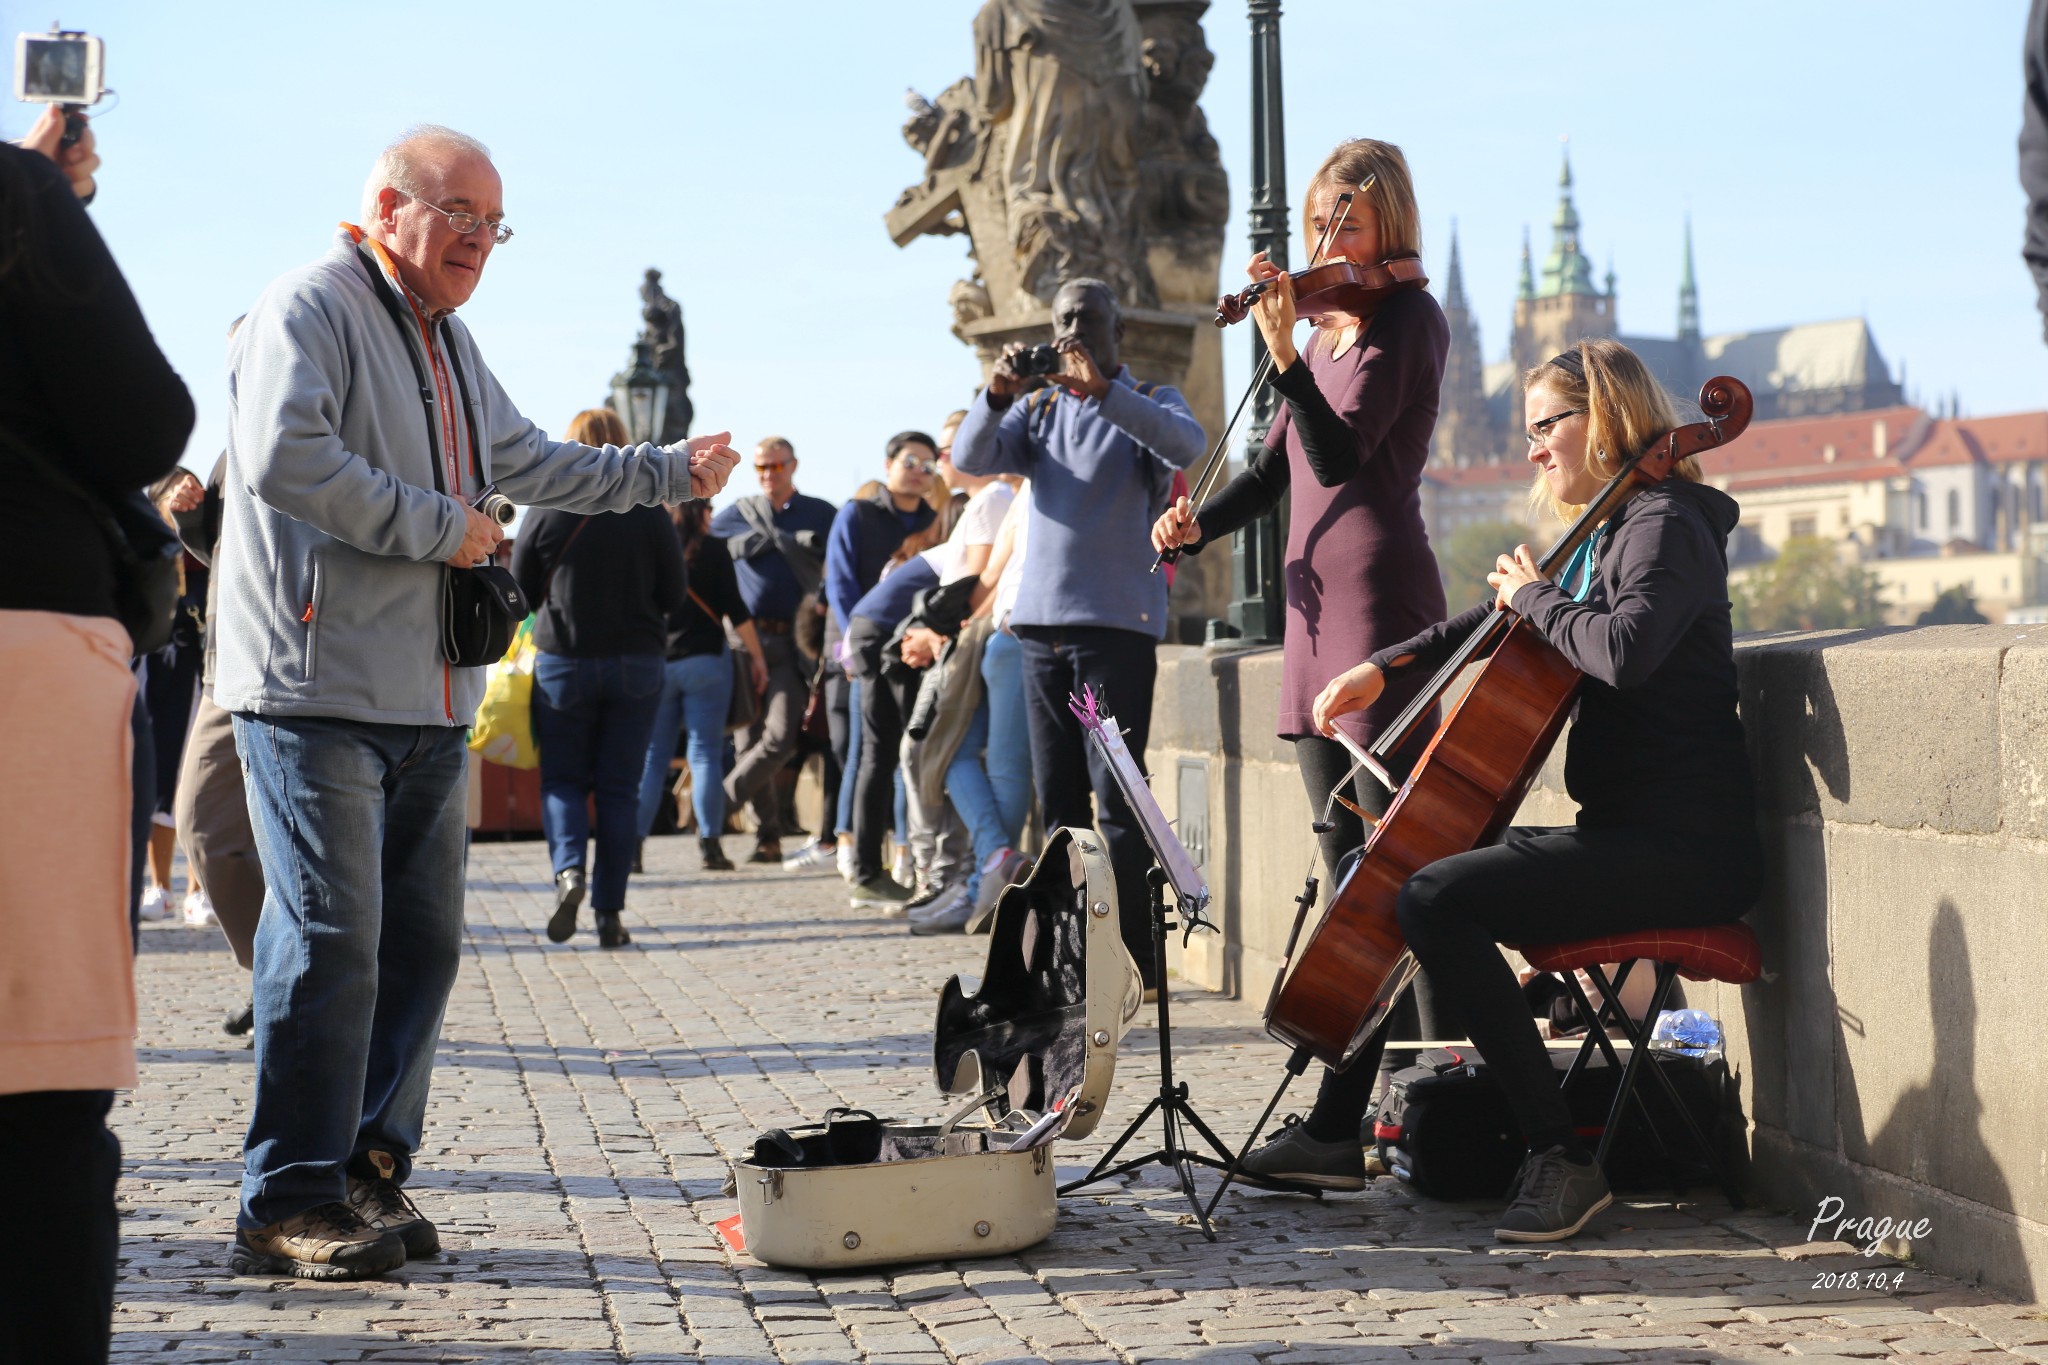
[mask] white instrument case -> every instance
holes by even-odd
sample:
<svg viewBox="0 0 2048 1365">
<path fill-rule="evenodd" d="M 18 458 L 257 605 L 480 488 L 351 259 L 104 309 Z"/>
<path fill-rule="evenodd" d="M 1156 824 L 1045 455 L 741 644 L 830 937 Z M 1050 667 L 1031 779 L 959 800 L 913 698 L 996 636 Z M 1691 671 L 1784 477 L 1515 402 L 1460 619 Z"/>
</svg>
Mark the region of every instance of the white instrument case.
<svg viewBox="0 0 2048 1365">
<path fill-rule="evenodd" d="M 746 1251 L 769 1265 L 818 1270 L 1007 1254 L 1049 1236 L 1057 1214 L 1052 1141 L 1092 1133 L 1109 1098 L 1117 1047 L 1143 999 L 1139 970 L 1122 943 L 1114 879 L 1101 838 L 1093 830 L 1055 830 L 1028 879 L 1003 890 L 994 915 L 985 974 L 980 982 L 951 977 L 940 993 L 933 1058 L 941 1092 L 966 1100 L 942 1123 L 902 1124 L 857 1111 L 832 1111 L 825 1122 L 767 1135 L 733 1168 Z"/>
</svg>

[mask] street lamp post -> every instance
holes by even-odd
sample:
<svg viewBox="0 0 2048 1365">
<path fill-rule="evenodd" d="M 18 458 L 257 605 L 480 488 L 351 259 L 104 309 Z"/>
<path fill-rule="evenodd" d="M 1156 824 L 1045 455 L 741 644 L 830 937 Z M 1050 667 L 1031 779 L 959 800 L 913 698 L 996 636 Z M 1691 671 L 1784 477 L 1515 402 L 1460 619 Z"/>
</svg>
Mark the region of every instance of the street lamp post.
<svg viewBox="0 0 2048 1365">
<path fill-rule="evenodd" d="M 662 431 L 671 387 L 669 378 L 654 367 L 652 361 L 653 342 L 644 335 L 634 341 L 632 359 L 628 368 L 613 377 L 611 383 L 613 407 L 620 415 L 627 429 L 629 440 L 636 442 L 653 442 Z"/>
<path fill-rule="evenodd" d="M 1288 242 L 1280 33 L 1281 0 L 1248 0 L 1252 63 L 1252 178 L 1248 235 L 1255 251 L 1264 250 L 1275 265 L 1288 268 Z M 1285 543 L 1287 503 L 1249 523 L 1236 537 L 1232 554 L 1234 599 L 1230 606 L 1230 620 L 1246 643 L 1276 643 L 1283 637 L 1284 601 L 1281 585 L 1281 558 Z M 1274 389 L 1268 384 L 1255 396 L 1245 452 L 1247 464 L 1261 449 L 1278 405 Z M 1254 374 L 1267 355 L 1263 339 L 1255 326 L 1250 331 Z"/>
</svg>

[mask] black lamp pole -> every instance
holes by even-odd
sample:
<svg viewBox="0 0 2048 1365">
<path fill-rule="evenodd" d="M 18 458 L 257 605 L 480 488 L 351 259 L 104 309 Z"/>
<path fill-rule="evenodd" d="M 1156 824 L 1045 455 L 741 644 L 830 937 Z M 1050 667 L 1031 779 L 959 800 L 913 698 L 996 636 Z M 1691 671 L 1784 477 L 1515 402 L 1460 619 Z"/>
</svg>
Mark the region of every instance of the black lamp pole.
<svg viewBox="0 0 2048 1365">
<path fill-rule="evenodd" d="M 1288 211 L 1286 203 L 1284 133 L 1280 37 L 1280 0 L 1247 0 L 1251 27 L 1252 83 L 1252 182 L 1248 233 L 1254 250 L 1265 250 L 1272 262 L 1284 269 L 1288 266 Z M 1247 643 L 1278 643 L 1284 628 L 1284 599 L 1281 587 L 1281 558 L 1285 543 L 1285 502 L 1238 532 L 1232 554 L 1234 600 L 1230 607 L 1230 620 Z M 1248 462 L 1263 444 L 1277 407 L 1277 396 L 1269 384 L 1255 398 L 1245 449 Z M 1254 374 L 1265 358 L 1266 348 L 1256 326 L 1250 332 Z"/>
</svg>

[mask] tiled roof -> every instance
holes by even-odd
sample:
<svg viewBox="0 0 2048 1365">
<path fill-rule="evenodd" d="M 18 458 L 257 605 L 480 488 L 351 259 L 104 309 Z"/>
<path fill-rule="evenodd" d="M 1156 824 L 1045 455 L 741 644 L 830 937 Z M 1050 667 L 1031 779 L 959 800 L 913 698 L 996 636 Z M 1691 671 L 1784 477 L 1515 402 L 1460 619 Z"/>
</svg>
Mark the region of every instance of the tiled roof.
<svg viewBox="0 0 2048 1365">
<path fill-rule="evenodd" d="M 1907 459 L 1916 469 L 1971 464 L 1982 462 L 1999 463 L 2048 459 L 2048 412 L 2037 411 L 1984 418 L 1945 419 L 1935 422 L 1927 441 Z"/>
<path fill-rule="evenodd" d="M 1892 465 L 1911 456 L 1924 440 L 1929 421 L 1921 410 L 1907 405 L 1845 414 L 1753 422 L 1743 435 L 1724 449 L 1707 452 L 1701 459 L 1709 477 L 1750 480 L 1759 475 L 1791 476 L 1812 473 L 1847 481 L 1851 469 L 1877 463 Z M 1885 454 L 1880 458 L 1875 447 L 1877 425 L 1885 428 Z"/>
</svg>

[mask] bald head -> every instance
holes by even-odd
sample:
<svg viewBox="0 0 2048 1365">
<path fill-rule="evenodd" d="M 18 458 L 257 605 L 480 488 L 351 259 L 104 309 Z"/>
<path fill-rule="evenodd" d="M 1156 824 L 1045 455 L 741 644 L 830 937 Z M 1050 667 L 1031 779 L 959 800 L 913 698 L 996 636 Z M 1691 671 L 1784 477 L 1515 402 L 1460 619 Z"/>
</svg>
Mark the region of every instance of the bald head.
<svg viewBox="0 0 2048 1365">
<path fill-rule="evenodd" d="M 474 292 L 494 244 L 493 227 L 504 218 L 502 184 L 486 147 L 476 139 L 439 125 L 418 125 L 382 151 L 365 186 L 361 226 L 389 251 L 406 286 L 438 316 L 463 305 Z M 455 232 L 450 214 L 470 214 L 478 220 L 469 232 Z"/>
</svg>

